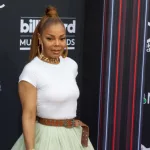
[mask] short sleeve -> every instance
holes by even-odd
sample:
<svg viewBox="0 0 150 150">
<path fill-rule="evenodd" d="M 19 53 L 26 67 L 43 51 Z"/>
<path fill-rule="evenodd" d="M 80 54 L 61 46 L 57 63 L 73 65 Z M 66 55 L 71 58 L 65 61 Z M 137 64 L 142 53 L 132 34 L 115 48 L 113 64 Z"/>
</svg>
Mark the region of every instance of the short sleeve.
<svg viewBox="0 0 150 150">
<path fill-rule="evenodd" d="M 22 81 L 26 81 L 33 85 L 35 87 L 37 87 L 37 83 L 36 79 L 37 79 L 34 72 L 32 67 L 27 65 L 26 65 L 23 70 L 20 76 L 19 77 L 19 82 Z"/>
</svg>

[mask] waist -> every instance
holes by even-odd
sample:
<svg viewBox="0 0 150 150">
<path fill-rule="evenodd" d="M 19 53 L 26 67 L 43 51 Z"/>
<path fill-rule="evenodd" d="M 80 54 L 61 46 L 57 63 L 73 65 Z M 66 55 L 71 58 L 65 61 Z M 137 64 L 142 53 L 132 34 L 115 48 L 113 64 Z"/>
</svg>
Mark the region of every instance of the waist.
<svg viewBox="0 0 150 150">
<path fill-rule="evenodd" d="M 81 126 L 82 128 L 81 144 L 86 147 L 88 146 L 89 129 L 89 127 L 81 121 L 74 118 L 70 119 L 61 119 L 63 120 L 49 119 L 45 118 L 37 117 L 37 121 L 41 124 L 49 126 L 63 127 L 70 128 Z"/>
<path fill-rule="evenodd" d="M 61 120 L 59 119 L 74 118 L 76 117 L 76 113 L 77 109 L 75 104 L 75 106 L 70 105 L 66 107 L 66 106 L 64 107 L 63 105 L 59 106 L 55 105 L 56 106 L 52 106 L 52 103 L 50 107 L 50 103 L 46 105 L 48 106 L 45 106 L 46 104 L 43 104 L 39 106 L 37 106 L 37 116 L 41 117 L 42 118 L 47 118 Z M 68 107 L 70 108 L 72 109 L 68 109 Z"/>
<path fill-rule="evenodd" d="M 40 123 L 44 125 L 53 126 L 63 127 L 61 126 L 65 127 L 69 127 L 68 128 L 80 126 L 81 122 L 82 121 L 75 119 L 77 118 L 67 119 L 51 119 L 39 117 L 38 116 L 36 120 Z M 78 125 L 77 123 L 78 121 Z"/>
</svg>

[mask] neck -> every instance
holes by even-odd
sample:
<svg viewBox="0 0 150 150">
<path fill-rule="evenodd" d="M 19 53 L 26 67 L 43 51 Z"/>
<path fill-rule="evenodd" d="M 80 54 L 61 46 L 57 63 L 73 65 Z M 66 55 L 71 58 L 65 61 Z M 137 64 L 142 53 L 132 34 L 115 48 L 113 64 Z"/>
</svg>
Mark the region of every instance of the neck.
<svg viewBox="0 0 150 150">
<path fill-rule="evenodd" d="M 60 58 L 49 58 L 45 56 L 41 53 L 38 57 L 43 61 L 51 64 L 59 64 L 60 62 Z"/>
</svg>

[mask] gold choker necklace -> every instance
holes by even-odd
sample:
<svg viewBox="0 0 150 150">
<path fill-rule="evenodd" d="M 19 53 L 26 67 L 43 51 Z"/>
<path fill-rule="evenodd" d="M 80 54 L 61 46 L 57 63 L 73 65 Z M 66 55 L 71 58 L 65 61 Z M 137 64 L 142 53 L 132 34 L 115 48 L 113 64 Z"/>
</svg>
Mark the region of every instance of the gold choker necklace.
<svg viewBox="0 0 150 150">
<path fill-rule="evenodd" d="M 59 64 L 60 62 L 60 58 L 48 58 L 46 57 L 41 53 L 38 57 L 45 62 L 52 64 Z"/>
</svg>

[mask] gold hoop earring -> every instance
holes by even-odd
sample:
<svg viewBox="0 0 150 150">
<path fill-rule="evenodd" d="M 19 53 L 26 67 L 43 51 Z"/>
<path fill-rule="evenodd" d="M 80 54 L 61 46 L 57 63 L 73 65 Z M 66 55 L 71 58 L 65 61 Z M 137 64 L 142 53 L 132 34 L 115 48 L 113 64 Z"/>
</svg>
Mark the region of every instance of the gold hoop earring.
<svg viewBox="0 0 150 150">
<path fill-rule="evenodd" d="M 63 59 L 64 57 L 65 59 L 68 55 L 68 47 L 67 45 L 62 54 Z"/>
<path fill-rule="evenodd" d="M 39 44 L 38 47 L 38 56 L 40 56 L 40 55 L 43 51 L 43 44 Z"/>
<path fill-rule="evenodd" d="M 40 54 L 40 48 L 39 44 L 37 49 L 38 57 Z"/>
</svg>

